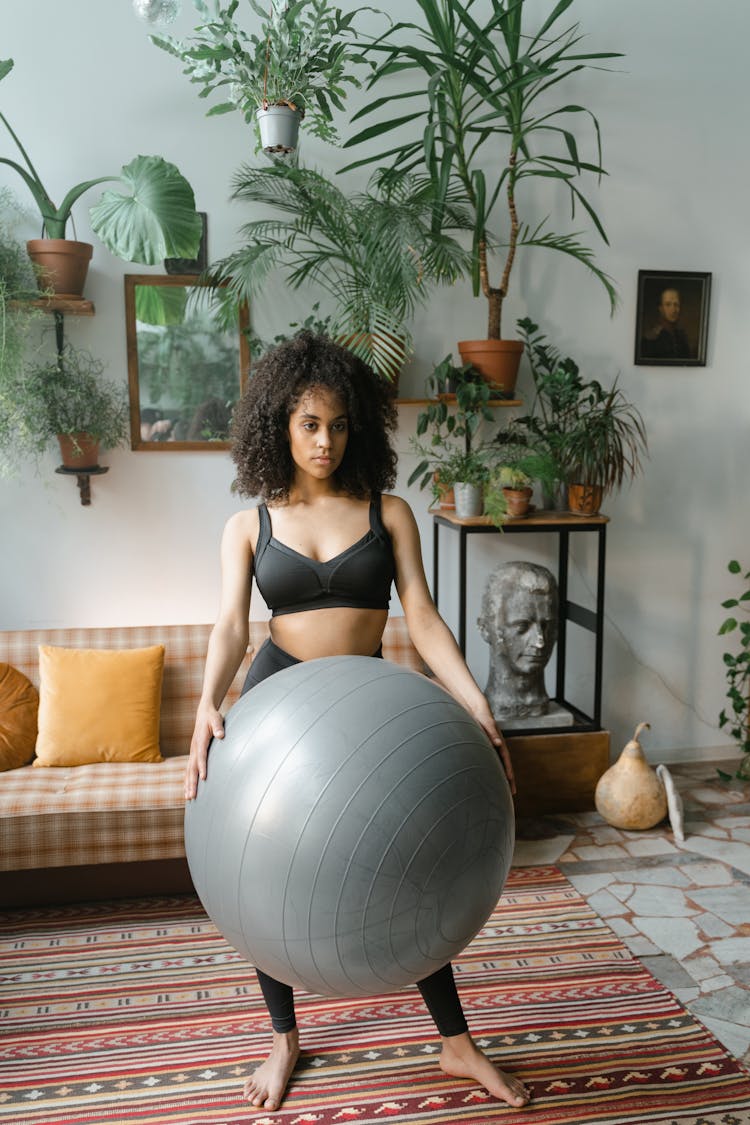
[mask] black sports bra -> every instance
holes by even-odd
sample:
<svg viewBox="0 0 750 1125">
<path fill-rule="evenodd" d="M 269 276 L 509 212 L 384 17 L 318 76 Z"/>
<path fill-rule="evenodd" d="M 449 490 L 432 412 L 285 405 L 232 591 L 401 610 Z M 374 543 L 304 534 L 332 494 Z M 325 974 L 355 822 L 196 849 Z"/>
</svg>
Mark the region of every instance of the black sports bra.
<svg viewBox="0 0 750 1125">
<path fill-rule="evenodd" d="M 391 584 L 396 574 L 391 539 L 382 522 L 379 497 L 370 503 L 369 515 L 370 529 L 358 541 L 330 560 L 318 561 L 302 554 L 273 537 L 270 516 L 265 504 L 259 504 L 259 534 L 255 551 L 254 572 L 259 591 L 275 616 L 315 609 L 342 607 L 388 610 Z"/>
</svg>

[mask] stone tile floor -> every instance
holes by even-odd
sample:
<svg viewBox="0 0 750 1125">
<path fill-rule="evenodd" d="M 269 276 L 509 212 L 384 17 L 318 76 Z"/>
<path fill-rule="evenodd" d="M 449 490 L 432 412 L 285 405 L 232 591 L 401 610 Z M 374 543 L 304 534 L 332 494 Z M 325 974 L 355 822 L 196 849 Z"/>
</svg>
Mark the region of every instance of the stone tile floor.
<svg viewBox="0 0 750 1125">
<path fill-rule="evenodd" d="M 595 811 L 519 821 L 514 865 L 554 863 L 641 962 L 746 1066 L 750 1067 L 750 783 L 721 781 L 716 767 L 733 772 L 738 762 L 669 765 L 669 771 L 684 804 L 684 842 L 678 842 L 668 820 L 649 831 L 622 831 L 609 826 Z"/>
</svg>

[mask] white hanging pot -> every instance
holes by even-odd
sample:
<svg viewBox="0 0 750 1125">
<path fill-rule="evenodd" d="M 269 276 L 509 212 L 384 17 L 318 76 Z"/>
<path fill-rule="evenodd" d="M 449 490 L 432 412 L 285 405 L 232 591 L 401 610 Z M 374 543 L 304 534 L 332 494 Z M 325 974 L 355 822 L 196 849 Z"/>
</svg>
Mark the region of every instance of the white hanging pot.
<svg viewBox="0 0 750 1125">
<path fill-rule="evenodd" d="M 260 108 L 256 111 L 262 150 L 269 155 L 286 155 L 297 149 L 300 123 L 305 111 L 285 104 L 269 104 L 264 108 Z"/>
<path fill-rule="evenodd" d="M 463 482 L 454 482 L 455 515 L 459 518 L 471 518 L 481 516 L 483 511 L 483 491 L 482 486 Z"/>
</svg>

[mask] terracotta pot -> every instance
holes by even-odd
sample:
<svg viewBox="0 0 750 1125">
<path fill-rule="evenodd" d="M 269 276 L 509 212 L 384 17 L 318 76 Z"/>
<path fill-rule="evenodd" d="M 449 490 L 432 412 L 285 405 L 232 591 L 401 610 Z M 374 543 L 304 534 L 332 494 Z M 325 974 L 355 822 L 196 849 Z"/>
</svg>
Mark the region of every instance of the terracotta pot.
<svg viewBox="0 0 750 1125">
<path fill-rule="evenodd" d="M 274 104 L 256 110 L 262 150 L 269 155 L 287 155 L 295 151 L 298 145 L 299 126 L 303 116 L 303 111 L 285 104 Z"/>
<path fill-rule="evenodd" d="M 70 469 L 88 469 L 95 468 L 98 464 L 99 440 L 84 432 L 70 434 L 57 434 L 62 458 L 63 467 Z"/>
<path fill-rule="evenodd" d="M 56 296 L 81 298 L 94 246 L 88 243 L 64 239 L 34 239 L 27 241 L 27 251 L 33 263 L 39 268 L 38 283 L 41 290 L 51 290 Z"/>
<path fill-rule="evenodd" d="M 493 390 L 512 396 L 515 390 L 520 362 L 523 351 L 523 342 L 516 340 L 486 340 L 459 341 L 457 345 L 463 363 L 470 362 L 478 369 Z"/>
<path fill-rule="evenodd" d="M 438 507 L 442 510 L 453 510 L 455 507 L 455 499 L 453 486 L 440 483 L 438 479 L 438 472 L 433 473 L 433 481 L 434 487 L 438 494 Z"/>
<path fill-rule="evenodd" d="M 571 484 L 568 487 L 568 508 L 571 513 L 587 516 L 593 516 L 598 514 L 603 500 L 603 490 L 599 485 Z"/>
<path fill-rule="evenodd" d="M 504 487 L 503 491 L 507 504 L 507 515 L 511 517 L 518 517 L 526 515 L 528 511 L 533 491 L 532 487 L 528 487 L 521 489 L 515 489 Z"/>
</svg>

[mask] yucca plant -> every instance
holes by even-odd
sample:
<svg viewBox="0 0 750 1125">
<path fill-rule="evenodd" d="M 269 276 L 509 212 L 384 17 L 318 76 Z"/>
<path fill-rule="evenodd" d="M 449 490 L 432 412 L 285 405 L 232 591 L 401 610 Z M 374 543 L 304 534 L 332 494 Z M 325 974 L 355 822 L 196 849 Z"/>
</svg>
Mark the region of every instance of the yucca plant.
<svg viewBox="0 0 750 1125">
<path fill-rule="evenodd" d="M 467 253 L 450 232 L 467 228 L 468 215 L 447 196 L 437 224 L 434 195 L 428 179 L 411 176 L 383 179 L 376 173 L 365 190 L 348 194 L 318 171 L 279 164 L 261 167 L 243 166 L 233 180 L 233 199 L 270 206 L 274 217 L 250 221 L 241 228 L 244 246 L 212 267 L 213 280 L 225 282 L 231 302 L 249 302 L 261 292 L 270 276 L 278 272 L 293 289 L 308 285 L 318 294 L 325 293 L 332 303 L 331 333 L 388 379 L 394 377 L 411 347 L 409 321 L 434 284 L 455 281 L 467 267 Z"/>
<path fill-rule="evenodd" d="M 599 124 L 593 113 L 580 104 L 554 101 L 557 85 L 576 73 L 620 56 L 615 52 L 583 52 L 578 24 L 560 30 L 560 21 L 574 0 L 557 0 L 544 18 L 531 29 L 525 21 L 527 0 L 489 0 L 489 14 L 481 23 L 475 0 L 417 0 L 424 22 L 399 21 L 368 48 L 378 59 L 368 89 L 397 74 L 410 88 L 375 98 L 354 116 L 355 121 L 399 103 L 402 111 L 382 118 L 345 142 L 350 146 L 372 141 L 396 130 L 410 130 L 410 138 L 387 151 L 350 164 L 349 169 L 390 158 L 394 167 L 404 171 L 426 171 L 441 198 L 458 183 L 472 214 L 473 241 L 471 274 L 475 296 L 481 292 L 488 301 L 487 339 L 501 338 L 501 313 L 519 247 L 537 247 L 559 251 L 585 266 L 603 286 L 613 309 L 617 300 L 614 285 L 577 232 L 559 233 L 549 229 L 546 218 L 527 220 L 531 206 L 522 189 L 556 183 L 566 192 L 573 212 L 579 205 L 606 243 L 606 234 L 593 206 L 578 184 L 584 175 L 603 176 Z M 594 156 L 584 158 L 582 144 L 574 131 L 579 120 L 588 123 Z M 491 280 L 491 258 L 496 251 L 500 257 L 499 279 Z"/>
</svg>

